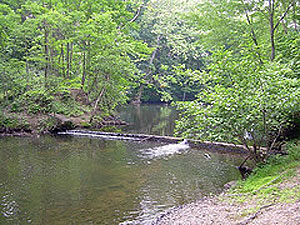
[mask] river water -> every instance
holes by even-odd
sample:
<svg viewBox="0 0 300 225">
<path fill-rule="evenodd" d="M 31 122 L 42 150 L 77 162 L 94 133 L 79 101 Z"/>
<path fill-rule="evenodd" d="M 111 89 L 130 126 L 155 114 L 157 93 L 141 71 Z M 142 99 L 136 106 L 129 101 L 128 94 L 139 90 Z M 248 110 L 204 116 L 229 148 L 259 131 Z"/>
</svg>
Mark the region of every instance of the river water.
<svg viewBox="0 0 300 225">
<path fill-rule="evenodd" d="M 0 137 L 0 224 L 48 224 L 52 225 L 69 224 L 151 224 L 159 215 L 176 206 L 191 202 L 208 194 L 221 192 L 224 184 L 239 177 L 239 172 L 234 168 L 241 160 L 240 156 L 228 154 L 219 154 L 202 150 L 191 149 L 186 144 L 170 145 L 154 142 L 140 142 L 94 139 L 84 137 L 58 136 L 42 136 L 38 138 Z M 131 106 L 122 110 L 121 117 L 132 124 L 124 130 L 135 132 L 168 135 L 172 134 L 176 112 L 169 107 L 165 106 L 146 105 L 138 107 Z"/>
</svg>

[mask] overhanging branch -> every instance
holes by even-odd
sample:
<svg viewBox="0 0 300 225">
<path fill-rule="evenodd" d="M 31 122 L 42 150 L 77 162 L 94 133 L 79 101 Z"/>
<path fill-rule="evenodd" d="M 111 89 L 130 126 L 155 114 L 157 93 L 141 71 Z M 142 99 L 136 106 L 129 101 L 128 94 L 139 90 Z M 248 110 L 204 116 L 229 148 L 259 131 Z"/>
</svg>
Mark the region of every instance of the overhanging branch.
<svg viewBox="0 0 300 225">
<path fill-rule="evenodd" d="M 276 29 L 280 24 L 281 22 L 286 16 L 291 7 L 294 5 L 295 1 L 295 0 L 291 2 L 285 11 L 276 24 L 274 28 L 275 31 Z"/>
</svg>

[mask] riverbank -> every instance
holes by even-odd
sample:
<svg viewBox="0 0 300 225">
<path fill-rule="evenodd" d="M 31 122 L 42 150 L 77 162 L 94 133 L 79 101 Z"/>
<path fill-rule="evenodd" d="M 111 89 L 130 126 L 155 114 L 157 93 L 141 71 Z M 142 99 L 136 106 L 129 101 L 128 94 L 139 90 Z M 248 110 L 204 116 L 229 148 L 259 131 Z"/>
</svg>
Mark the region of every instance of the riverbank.
<svg viewBox="0 0 300 225">
<path fill-rule="evenodd" d="M 108 115 L 101 117 L 96 117 L 92 122 L 90 121 L 91 113 L 85 113 L 81 115 L 77 116 L 68 116 L 61 114 L 49 113 L 51 114 L 33 114 L 19 113 L 5 112 L 5 111 L 0 114 L 0 136 L 32 136 L 40 134 L 54 133 L 71 129 L 78 128 L 82 128 L 97 129 L 105 131 L 115 130 L 111 127 L 126 125 L 128 124 L 113 115 Z"/>
<path fill-rule="evenodd" d="M 257 168 L 254 173 L 245 181 L 238 181 L 237 185 L 231 189 L 217 196 L 207 197 L 190 204 L 179 207 L 165 214 L 156 221 L 155 225 L 190 225 L 227 224 L 237 224 L 241 225 L 250 224 L 286 224 L 295 225 L 300 223 L 300 217 L 299 213 L 300 209 L 300 146 L 289 146 L 289 156 L 273 157 L 268 164 Z"/>
</svg>

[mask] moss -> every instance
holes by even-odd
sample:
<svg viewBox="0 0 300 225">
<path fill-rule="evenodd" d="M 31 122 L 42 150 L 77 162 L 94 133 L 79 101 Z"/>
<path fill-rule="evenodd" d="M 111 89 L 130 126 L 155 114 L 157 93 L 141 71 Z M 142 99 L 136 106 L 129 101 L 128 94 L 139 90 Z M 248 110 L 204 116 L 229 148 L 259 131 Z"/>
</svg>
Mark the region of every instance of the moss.
<svg viewBox="0 0 300 225">
<path fill-rule="evenodd" d="M 91 128 L 92 126 L 89 122 L 83 121 L 81 123 L 80 121 L 80 125 L 79 123 L 80 127 L 87 128 Z"/>
<path fill-rule="evenodd" d="M 115 126 L 104 126 L 102 127 L 98 130 L 105 132 L 109 132 L 122 133 L 122 130 Z"/>
</svg>

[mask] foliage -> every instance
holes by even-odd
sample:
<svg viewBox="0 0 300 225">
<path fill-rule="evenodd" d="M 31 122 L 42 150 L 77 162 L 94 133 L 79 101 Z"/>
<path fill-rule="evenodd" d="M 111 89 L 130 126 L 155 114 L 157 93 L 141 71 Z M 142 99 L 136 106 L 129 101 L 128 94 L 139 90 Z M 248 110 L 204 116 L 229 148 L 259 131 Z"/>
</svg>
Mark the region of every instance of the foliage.
<svg viewBox="0 0 300 225">
<path fill-rule="evenodd" d="M 71 95 L 65 95 L 72 89 L 79 89 L 86 98 L 85 104 L 90 111 L 94 109 L 112 110 L 118 105 L 127 102 L 127 91 L 137 73 L 135 61 L 147 57 L 149 50 L 146 44 L 135 39 L 131 32 L 136 29 L 135 22 L 131 20 L 139 3 L 132 1 L 110 1 L 106 0 L 94 1 L 46 1 L 7 1 L 0 4 L 0 59 L 0 95 L 2 104 L 8 106 L 12 105 L 12 111 L 25 111 L 29 113 L 46 113 L 55 112 L 67 114 L 80 114 L 80 110 Z M 57 97 L 62 95 L 70 99 L 63 102 Z M 71 106 L 67 107 L 69 100 L 75 108 L 74 112 L 70 111 Z"/>
<path fill-rule="evenodd" d="M 11 111 L 16 112 L 25 111 L 30 114 L 43 113 L 49 113 L 53 111 L 51 106 L 54 99 L 55 98 L 44 91 L 46 90 L 34 90 L 26 92 L 13 102 Z"/>
<path fill-rule="evenodd" d="M 6 115 L 5 113 L 1 112 L 0 115 L 0 132 L 15 131 L 27 130 L 29 129 L 29 125 L 28 121 L 24 118 L 20 118 L 16 116 L 12 115 Z"/>
<path fill-rule="evenodd" d="M 147 3 L 138 23 L 140 25 L 140 29 L 137 34 L 138 38 L 145 41 L 152 49 L 151 55 L 148 59 L 140 61 L 137 65 L 141 74 L 137 78 L 137 84 L 132 91 L 133 97 L 136 97 L 136 100 L 148 101 L 158 101 L 169 102 L 174 99 L 177 100 L 193 99 L 195 94 L 192 89 L 198 88 L 196 85 L 192 86 L 189 84 L 181 85 L 184 81 L 173 70 L 173 66 L 185 65 L 189 68 L 194 69 L 199 69 L 202 65 L 202 60 L 200 56 L 201 49 L 196 44 L 196 35 L 197 31 L 194 25 L 190 24 L 188 20 L 184 18 L 185 14 L 191 12 L 196 5 L 196 1 L 188 1 L 179 0 L 171 1 L 161 0 L 163 1 L 150 0 Z"/>
<path fill-rule="evenodd" d="M 204 1 L 199 5 L 199 9 L 187 15 L 196 25 L 200 31 L 199 36 L 202 48 L 206 50 L 206 68 L 200 71 L 195 71 L 190 80 L 201 84 L 196 100 L 189 102 L 177 102 L 178 108 L 182 111 L 181 118 L 177 124 L 177 134 L 206 140 L 228 141 L 245 145 L 253 159 L 257 162 L 265 161 L 269 153 L 275 149 L 281 148 L 277 144 L 283 132 L 291 123 L 299 109 L 300 98 L 299 85 L 298 56 L 299 47 L 298 43 L 299 35 L 297 28 L 297 19 L 293 15 L 298 4 L 293 1 L 282 2 L 278 1 L 275 8 L 273 0 L 268 3 L 253 1 L 238 1 L 232 0 L 227 2 L 213 1 Z M 184 73 L 189 70 L 179 68 L 179 73 Z M 287 27 L 288 23 L 296 25 Z"/>
<path fill-rule="evenodd" d="M 92 121 L 100 113 L 100 117 L 110 113 L 119 105 L 132 100 L 154 101 L 159 100 L 169 102 L 173 100 L 192 101 L 178 104 L 184 110 L 182 119 L 178 123 L 178 134 L 213 140 L 224 140 L 242 143 L 258 157 L 262 152 L 262 146 L 266 146 L 268 151 L 272 150 L 277 137 L 293 118 L 298 109 L 299 85 L 299 0 L 278 1 L 234 0 L 227 1 L 211 0 L 207 1 L 183 0 L 170 1 L 162 0 L 128 1 L 92 0 L 80 1 L 37 0 L 21 1 L 12 0 L 0 3 L 0 95 L 1 105 L 14 112 L 25 112 L 29 114 L 45 114 L 56 113 L 74 117 L 90 111 Z"/>
<path fill-rule="evenodd" d="M 38 120 L 37 128 L 36 128 L 39 134 L 40 133 L 48 131 L 51 131 L 56 128 L 58 124 L 58 120 L 56 118 L 52 117 L 45 117 L 47 118 L 42 118 Z"/>
<path fill-rule="evenodd" d="M 179 108 L 182 112 L 183 119 L 177 123 L 177 133 L 186 136 L 192 136 L 201 139 L 219 141 L 228 141 L 237 142 L 244 145 L 250 152 L 254 154 L 258 161 L 263 160 L 265 155 L 274 149 L 276 141 L 283 130 L 288 127 L 291 120 L 290 116 L 299 111 L 300 97 L 300 84 L 298 79 L 294 78 L 293 71 L 286 66 L 276 63 L 272 63 L 260 65 L 259 61 L 250 57 L 255 57 L 250 50 L 237 57 L 230 51 L 220 51 L 215 53 L 212 57 L 212 63 L 208 68 L 208 72 L 202 72 L 198 78 L 206 88 L 200 93 L 195 101 L 184 103 L 179 103 Z M 267 148 L 266 152 L 262 146 Z M 252 144 L 253 148 L 249 148 Z"/>
</svg>

